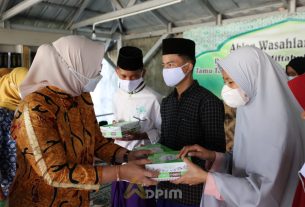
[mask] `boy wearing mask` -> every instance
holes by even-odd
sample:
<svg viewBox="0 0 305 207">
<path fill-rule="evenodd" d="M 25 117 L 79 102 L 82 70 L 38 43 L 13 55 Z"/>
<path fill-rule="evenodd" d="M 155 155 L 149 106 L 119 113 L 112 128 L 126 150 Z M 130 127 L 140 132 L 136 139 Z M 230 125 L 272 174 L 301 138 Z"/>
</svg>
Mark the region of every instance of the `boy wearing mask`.
<svg viewBox="0 0 305 207">
<path fill-rule="evenodd" d="M 180 38 L 171 38 L 163 40 L 162 48 L 163 76 L 165 83 L 169 86 L 174 88 L 173 92 L 168 96 L 162 100 L 161 109 L 161 115 L 162 119 L 160 143 L 174 150 L 181 150 L 184 146 L 196 144 L 221 152 L 225 151 L 224 114 L 224 107 L 222 101 L 206 89 L 200 86 L 196 80 L 194 80 L 192 75 L 196 60 L 195 57 L 195 44 L 192 40 Z M 157 189 L 165 190 L 180 190 L 183 196 L 179 198 L 167 198 L 163 196 L 158 199 L 157 207 L 198 207 L 202 196 L 203 188 L 202 184 L 189 186 L 181 184 L 179 186 L 169 182 L 160 182 Z M 192 160 L 199 166 L 204 167 L 206 163 L 197 159 Z"/>
<path fill-rule="evenodd" d="M 146 72 L 144 68 L 142 51 L 138 47 L 125 46 L 120 49 L 118 58 L 116 71 L 119 81 L 119 88 L 114 95 L 113 104 L 114 117 L 116 122 L 125 121 L 139 121 L 140 127 L 140 132 L 129 132 L 122 138 L 115 140 L 115 143 L 129 150 L 133 150 L 135 147 L 157 143 L 160 136 L 161 121 L 160 108 L 160 104 L 161 96 L 146 85 L 143 78 Z M 112 186 L 112 206 L 146 207 L 147 206 L 151 207 L 155 206 L 155 199 L 144 199 L 135 194 L 134 194 L 129 198 L 124 198 L 124 194 L 127 189 L 129 184 L 128 182 L 121 181 L 119 182 L 114 182 Z M 133 186 L 133 188 L 137 188 L 137 186 Z"/>
</svg>

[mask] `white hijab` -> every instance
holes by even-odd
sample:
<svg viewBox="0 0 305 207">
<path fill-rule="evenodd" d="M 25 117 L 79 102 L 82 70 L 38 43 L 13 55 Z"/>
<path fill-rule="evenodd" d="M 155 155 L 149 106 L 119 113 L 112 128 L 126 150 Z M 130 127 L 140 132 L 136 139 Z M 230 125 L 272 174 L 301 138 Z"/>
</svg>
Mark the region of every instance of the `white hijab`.
<svg viewBox="0 0 305 207">
<path fill-rule="evenodd" d="M 35 57 L 27 76 L 20 86 L 20 91 L 23 98 L 27 95 L 45 86 L 55 86 L 63 90 L 73 96 L 79 96 L 82 92 L 84 85 L 89 81 L 81 76 L 76 77 L 69 69 L 73 70 L 88 78 L 93 78 L 97 76 L 101 69 L 101 63 L 104 56 L 104 45 L 97 43 L 82 36 L 76 36 L 72 35 L 70 36 L 63 37 L 50 44 L 41 45 L 38 49 Z"/>
<path fill-rule="evenodd" d="M 279 64 L 274 61 L 270 56 L 258 49 L 253 47 L 245 47 L 232 52 L 228 57 L 218 62 L 218 65 L 229 74 L 229 75 L 246 93 L 250 97 L 250 101 L 245 106 L 237 108 L 237 113 L 235 135 L 233 153 L 233 164 L 232 175 L 219 173 L 213 173 L 214 178 L 219 191 L 225 201 L 222 205 L 208 196 L 204 196 L 204 206 L 211 207 L 217 206 L 244 207 L 291 207 L 294 194 L 298 180 L 297 173 L 304 161 L 305 126 L 300 117 L 301 109 L 289 89 L 287 85 L 288 80 L 284 71 Z"/>
</svg>

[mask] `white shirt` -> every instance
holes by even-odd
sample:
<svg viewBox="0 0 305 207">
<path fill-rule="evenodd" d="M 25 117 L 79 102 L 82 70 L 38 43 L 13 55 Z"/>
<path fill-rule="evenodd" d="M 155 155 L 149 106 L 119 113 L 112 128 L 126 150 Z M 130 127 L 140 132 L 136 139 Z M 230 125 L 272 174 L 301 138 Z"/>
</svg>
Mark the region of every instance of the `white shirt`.
<svg viewBox="0 0 305 207">
<path fill-rule="evenodd" d="M 153 143 L 157 143 L 160 137 L 161 129 L 161 121 L 160 108 L 161 96 L 156 92 L 147 86 L 145 86 L 142 90 L 137 93 L 133 94 L 129 94 L 119 88 L 114 95 L 113 100 L 113 105 L 114 117 L 115 121 L 138 121 L 138 119 L 143 120 L 140 123 L 141 128 L 140 132 L 144 132 L 147 133 L 149 139 L 144 140 L 122 141 L 115 140 L 115 143 L 129 150 L 133 150 L 135 147 L 139 146 Z"/>
</svg>

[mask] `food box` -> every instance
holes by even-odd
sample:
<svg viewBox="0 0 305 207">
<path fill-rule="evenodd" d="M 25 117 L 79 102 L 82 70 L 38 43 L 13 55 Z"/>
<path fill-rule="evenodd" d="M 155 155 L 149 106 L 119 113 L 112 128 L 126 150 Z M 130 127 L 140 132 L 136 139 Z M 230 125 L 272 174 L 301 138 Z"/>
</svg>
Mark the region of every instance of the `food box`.
<svg viewBox="0 0 305 207">
<path fill-rule="evenodd" d="M 159 176 L 157 178 L 153 178 L 154 180 L 161 181 L 168 181 L 177 179 L 187 172 L 187 165 L 181 159 L 177 159 L 177 155 L 179 154 L 179 151 L 175 151 L 161 144 L 151 144 L 149 145 L 143 146 L 135 148 L 135 150 L 151 150 L 155 153 L 153 154 L 148 156 L 148 159 L 152 161 L 152 164 L 146 164 L 145 167 L 146 169 L 160 172 Z"/>
<path fill-rule="evenodd" d="M 154 171 L 158 171 L 160 173 L 158 177 L 152 179 L 159 181 L 168 181 L 177 179 L 187 172 L 187 167 L 186 163 L 182 160 L 177 158 L 179 151 L 162 151 L 164 152 L 160 152 L 150 155 L 149 155 L 148 159 L 152 161 L 152 164 L 146 164 L 145 167 L 146 169 Z"/>
<path fill-rule="evenodd" d="M 130 122 L 126 121 L 124 122 L 119 122 L 112 124 L 101 126 L 100 129 L 102 133 L 105 138 L 123 138 L 123 137 L 126 133 L 127 132 L 139 132 L 140 128 L 140 125 L 138 121 L 136 121 Z"/>
<path fill-rule="evenodd" d="M 167 151 L 173 151 L 173 150 L 161 144 L 157 143 L 158 144 L 150 144 L 143 146 L 141 146 L 134 149 L 137 150 L 150 150 L 154 152 L 155 153 L 157 153 Z"/>
</svg>

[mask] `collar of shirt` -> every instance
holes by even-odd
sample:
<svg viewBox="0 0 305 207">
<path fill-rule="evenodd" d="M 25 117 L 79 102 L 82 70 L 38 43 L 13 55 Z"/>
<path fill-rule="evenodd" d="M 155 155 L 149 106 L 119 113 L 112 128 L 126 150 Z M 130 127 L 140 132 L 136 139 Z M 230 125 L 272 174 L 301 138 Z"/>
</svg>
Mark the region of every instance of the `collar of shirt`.
<svg viewBox="0 0 305 207">
<path fill-rule="evenodd" d="M 198 81 L 196 80 L 194 80 L 191 86 L 188 88 L 181 94 L 181 98 L 187 97 L 189 95 L 198 87 L 199 87 Z M 173 92 L 172 92 L 170 96 L 173 97 L 177 98 L 178 97 L 178 93 L 176 87 Z"/>
<path fill-rule="evenodd" d="M 135 94 L 143 90 L 145 87 L 146 86 L 144 81 L 142 81 L 137 88 L 133 91 L 128 94 Z"/>
</svg>

